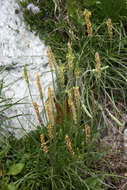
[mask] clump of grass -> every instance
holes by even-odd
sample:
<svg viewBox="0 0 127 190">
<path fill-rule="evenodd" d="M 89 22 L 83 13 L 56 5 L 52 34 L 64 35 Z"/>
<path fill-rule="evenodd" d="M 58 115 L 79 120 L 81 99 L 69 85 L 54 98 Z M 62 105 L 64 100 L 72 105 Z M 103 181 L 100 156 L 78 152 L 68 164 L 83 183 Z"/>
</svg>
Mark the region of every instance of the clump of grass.
<svg viewBox="0 0 127 190">
<path fill-rule="evenodd" d="M 122 125 L 120 121 L 124 112 L 126 112 L 126 94 L 127 90 L 126 79 L 127 70 L 126 49 L 126 26 L 122 19 L 115 23 L 109 16 L 100 23 L 93 11 L 90 18 L 83 14 L 86 7 L 80 2 L 76 5 L 74 0 L 72 4 L 66 0 L 66 5 L 61 1 L 43 1 L 31 1 L 21 3 L 24 9 L 24 17 L 31 30 L 35 30 L 41 39 L 44 34 L 47 43 L 52 47 L 48 49 L 49 62 L 52 75 L 55 98 L 52 98 L 52 94 L 49 88 L 48 101 L 46 105 L 43 101 L 43 97 L 38 75 L 37 77 L 37 83 L 47 120 L 47 124 L 44 128 L 42 125 L 42 119 L 37 108 L 37 102 L 34 107 L 39 123 L 36 130 L 19 140 L 13 138 L 9 139 L 4 153 L 3 154 L 4 146 L 1 151 L 2 179 L 2 184 L 4 188 L 13 183 L 16 188 L 21 190 L 28 189 L 33 190 L 37 189 L 56 190 L 59 188 L 65 190 L 72 189 L 105 189 L 114 188 L 114 182 L 119 180 L 118 176 L 113 176 L 112 171 L 114 171 L 107 157 L 110 156 L 105 150 L 105 146 L 102 147 L 100 135 L 103 127 L 111 127 L 109 122 L 118 124 L 118 128 Z M 9 167 L 15 163 L 23 163 L 25 168 L 17 175 L 8 175 Z M 41 12 L 35 15 L 26 9 L 26 5 L 31 2 L 35 3 L 40 8 Z M 53 76 L 53 67 L 55 67 L 57 79 L 56 79 L 58 90 L 55 89 L 55 82 Z M 24 70 L 25 78 L 30 92 L 28 74 L 25 66 Z M 110 181 L 112 176 L 113 182 Z M 31 95 L 31 100 L 34 102 Z"/>
<path fill-rule="evenodd" d="M 12 140 L 8 139 L 9 147 L 5 155 L 1 158 L 2 168 L 2 183 L 3 187 L 13 184 L 14 187 L 18 189 L 28 189 L 32 190 L 37 189 L 57 190 L 58 188 L 65 189 L 78 189 L 76 188 L 85 189 L 105 189 L 112 188 L 114 185 L 107 183 L 108 177 L 113 174 L 105 169 L 108 162 L 104 163 L 104 159 L 107 154 L 106 147 L 101 148 L 100 137 L 101 134 L 98 130 L 95 121 L 96 113 L 100 108 L 105 116 L 104 110 L 98 99 L 95 99 L 95 95 L 91 91 L 92 105 L 87 104 L 88 99 L 84 100 L 84 89 L 81 88 L 84 84 L 83 80 L 77 81 L 77 72 L 75 72 L 75 66 L 74 62 L 75 58 L 70 44 L 69 46 L 67 60 L 67 64 L 64 69 L 65 76 L 68 80 L 61 80 L 61 76 L 58 72 L 60 69 L 61 65 L 56 68 L 57 84 L 58 87 L 56 96 L 53 99 L 51 88 L 48 89 L 48 100 L 46 104 L 44 104 L 45 109 L 45 114 L 48 119 L 46 125 L 44 125 L 38 109 L 37 103 L 33 102 L 33 106 L 39 122 L 39 126 L 37 126 L 37 130 L 31 132 L 19 140 L 14 139 Z M 95 69 L 87 71 L 95 75 L 97 86 L 98 84 L 98 93 L 100 90 L 99 85 L 104 71 L 95 66 L 100 63 L 100 58 L 97 52 L 95 57 L 96 61 L 94 65 Z M 23 169 L 17 174 L 13 175 L 13 173 L 9 174 L 8 171 L 15 169 L 14 164 L 23 164 Z M 24 72 L 25 80 L 29 87 L 28 73 L 25 66 Z M 42 88 L 37 74 L 37 82 L 39 93 Z M 50 72 L 54 72 L 54 65 L 51 59 L 52 68 Z M 91 111 L 94 107 L 95 112 L 93 115 Z M 68 58 L 73 54 L 73 60 Z M 40 93 L 40 99 L 43 99 L 42 93 Z M 74 78 L 70 79 L 70 73 L 71 73 Z M 69 67 L 70 62 L 73 67 Z M 9 161 L 6 159 L 9 158 Z"/>
<path fill-rule="evenodd" d="M 88 120 L 82 116 L 84 115 L 82 108 L 80 107 L 81 103 L 81 91 L 80 87 L 76 86 L 71 86 L 76 81 L 73 81 L 65 88 L 62 89 L 62 96 L 59 88 L 57 92 L 57 95 L 54 99 L 50 88 L 48 90 L 48 101 L 45 106 L 46 113 L 48 120 L 47 124 L 44 126 L 37 104 L 37 102 L 33 102 L 33 108 L 37 116 L 39 123 L 39 125 L 35 131 L 31 132 L 23 138 L 19 140 L 14 139 L 13 143 L 10 147 L 6 155 L 1 159 L 3 176 L 2 177 L 2 184 L 3 186 L 7 185 L 8 186 L 13 183 L 13 186 L 18 189 L 41 189 L 54 190 L 59 188 L 64 189 L 76 189 L 78 188 L 83 189 L 96 188 L 94 187 L 101 188 L 106 187 L 106 184 L 104 185 L 105 172 L 99 171 L 95 169 L 96 164 L 103 158 L 104 152 L 100 152 L 96 145 L 100 145 L 96 134 L 99 133 L 95 130 L 93 125 L 87 126 Z M 14 163 L 23 164 L 23 168 L 17 175 L 12 172 L 13 167 L 13 171 L 17 165 L 13 166 Z M 28 73 L 25 66 L 24 72 L 25 80 L 29 87 L 28 80 L 26 80 L 26 73 Z M 68 64 L 65 68 L 67 74 L 67 78 L 69 78 L 70 70 L 68 73 Z M 58 83 L 61 83 L 61 78 L 59 74 L 57 79 Z M 39 93 L 41 85 L 37 79 Z M 57 104 L 59 105 L 60 110 L 62 114 L 60 116 L 58 112 L 59 112 Z M 57 116 L 61 117 L 58 123 L 57 121 Z M 10 172 L 10 167 L 11 165 L 11 172 L 12 173 L 8 174 L 8 169 Z M 89 181 L 94 181 L 93 186 Z M 42 93 L 40 93 L 40 100 L 42 98 Z M 71 70 L 74 69 L 72 64 Z M 74 79 L 77 77 L 73 74 Z M 10 158 L 8 163 L 7 158 Z M 10 139 L 8 139 L 11 145 Z M 37 77 L 38 80 L 38 74 Z"/>
<path fill-rule="evenodd" d="M 102 10 L 99 11 L 97 7 L 96 0 L 92 5 L 96 7 L 96 11 L 87 8 L 89 3 L 91 3 L 86 1 L 85 3 L 79 1 L 76 5 L 76 1 L 74 0 L 70 3 L 69 1 L 56 1 L 55 5 L 52 0 L 49 1 L 41 2 L 40 3 L 35 1 L 34 3 L 39 6 L 41 12 L 36 15 L 33 14 L 26 9 L 27 4 L 34 1 L 22 2 L 21 4 L 23 8 L 24 18 L 31 29 L 36 31 L 44 37 L 47 44 L 51 46 L 57 62 L 58 64 L 60 59 L 64 67 L 66 65 L 70 58 L 73 59 L 73 56 L 66 60 L 67 52 L 72 50 L 69 50 L 69 42 L 71 45 L 73 50 L 73 54 L 75 54 L 75 60 L 71 60 L 75 66 L 74 70 L 79 75 L 80 72 L 80 78 L 78 81 L 81 79 L 81 75 L 83 75 L 82 80 L 89 81 L 85 84 L 90 87 L 96 95 L 96 90 L 95 75 L 91 75 L 91 72 L 87 72 L 86 76 L 83 73 L 88 70 L 93 70 L 95 64 L 93 63 L 94 57 L 96 52 L 98 52 L 101 58 L 101 67 L 108 67 L 101 77 L 100 84 L 101 82 L 100 89 L 101 90 L 105 89 L 108 93 L 112 91 L 114 92 L 116 88 L 119 93 L 119 97 L 123 97 L 125 102 L 126 93 L 122 93 L 126 90 L 126 63 L 125 59 L 126 49 L 126 23 L 124 20 L 126 19 L 126 15 L 124 15 L 124 7 L 126 10 L 125 2 L 122 3 L 119 1 L 115 3 L 116 9 L 120 6 L 120 11 L 123 12 L 124 17 L 118 16 L 117 21 L 113 19 L 114 17 L 108 12 L 106 13 L 106 17 L 101 20 L 101 25 L 99 21 L 101 16 L 98 16 Z M 45 22 L 50 21 L 53 23 L 50 32 L 48 29 L 44 29 L 43 25 L 46 24 L 48 28 L 51 25 Z M 108 6 L 108 3 L 104 1 L 98 5 L 101 6 Z M 42 23 L 42 18 L 46 20 Z M 32 28 L 35 24 L 37 28 Z M 73 74 L 71 74 L 70 78 L 73 78 Z M 55 13 L 54 15 L 54 9 L 56 6 Z M 64 72 L 65 76 L 67 74 Z M 39 23 L 41 26 L 40 28 Z M 105 92 L 102 93 L 105 94 Z"/>
</svg>

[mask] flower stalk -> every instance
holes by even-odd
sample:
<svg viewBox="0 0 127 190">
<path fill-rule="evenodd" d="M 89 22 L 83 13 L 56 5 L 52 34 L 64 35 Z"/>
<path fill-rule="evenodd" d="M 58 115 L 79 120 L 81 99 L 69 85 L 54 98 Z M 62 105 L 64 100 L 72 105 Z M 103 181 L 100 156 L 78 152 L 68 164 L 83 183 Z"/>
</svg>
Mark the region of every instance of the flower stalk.
<svg viewBox="0 0 127 190">
<path fill-rule="evenodd" d="M 112 29 L 112 22 L 110 18 L 108 18 L 107 22 L 108 32 L 109 35 L 111 39 L 113 34 Z"/>
<path fill-rule="evenodd" d="M 98 52 L 96 52 L 95 55 L 96 66 L 98 79 L 100 79 L 101 75 L 101 70 L 100 57 Z"/>
<path fill-rule="evenodd" d="M 86 9 L 85 9 L 84 13 L 86 25 L 87 27 L 87 32 L 89 37 L 92 37 L 93 32 L 92 29 L 90 20 L 91 12 Z"/>
<path fill-rule="evenodd" d="M 48 148 L 45 141 L 44 136 L 42 133 L 40 136 L 41 146 L 45 154 L 46 153 L 47 155 L 48 151 Z"/>
<path fill-rule="evenodd" d="M 53 66 L 55 69 L 56 73 L 58 73 L 57 69 L 56 60 L 51 49 L 51 47 L 48 47 L 47 50 L 47 54 L 49 62 L 50 70 L 52 75 L 52 79 L 54 92 L 56 92 L 55 87 L 55 82 L 53 74 Z"/>
<path fill-rule="evenodd" d="M 52 73 L 53 69 L 53 65 L 56 70 L 56 61 L 52 51 L 50 47 L 48 47 L 47 50 L 47 54 L 49 61 L 50 69 Z"/>
<path fill-rule="evenodd" d="M 48 135 L 50 139 L 53 139 L 54 135 L 53 134 L 53 127 L 50 123 L 48 126 Z"/>
<path fill-rule="evenodd" d="M 72 146 L 68 135 L 66 135 L 65 138 L 67 147 L 69 151 L 72 155 L 73 157 L 75 153 L 74 152 L 72 149 Z"/>
<path fill-rule="evenodd" d="M 75 124 L 77 124 L 77 119 L 76 110 L 74 104 L 72 100 L 71 94 L 69 92 L 68 94 L 68 104 L 72 111 L 73 119 Z"/>
<path fill-rule="evenodd" d="M 74 54 L 73 54 L 70 42 L 68 42 L 68 54 L 66 56 L 68 63 L 69 71 L 71 71 L 73 66 Z"/>
<path fill-rule="evenodd" d="M 79 87 L 77 86 L 75 87 L 73 87 L 75 100 L 77 105 L 79 105 L 80 101 L 79 103 Z"/>
<path fill-rule="evenodd" d="M 36 80 L 39 92 L 40 98 L 42 102 L 43 107 L 45 114 L 46 121 L 48 121 L 47 118 L 45 107 L 43 96 L 42 87 L 40 81 L 40 77 L 38 73 L 36 73 Z"/>
<path fill-rule="evenodd" d="M 47 115 L 48 113 L 49 120 L 51 125 L 54 126 L 54 118 L 53 113 L 50 108 L 49 103 L 46 103 L 45 107 L 46 109 Z"/>
<path fill-rule="evenodd" d="M 53 108 L 53 103 L 52 92 L 50 87 L 48 87 L 48 97 L 50 106 Z"/>
<path fill-rule="evenodd" d="M 43 122 L 41 118 L 38 106 L 36 102 L 33 102 L 34 109 L 36 113 L 38 120 L 42 127 L 43 126 L 44 126 Z"/>
<path fill-rule="evenodd" d="M 86 140 L 86 144 L 90 143 L 89 142 L 90 136 L 90 128 L 87 124 L 85 127 Z"/>
<path fill-rule="evenodd" d="M 59 75 L 60 81 L 62 85 L 63 89 L 65 87 L 64 82 L 64 67 L 61 62 L 60 60 L 59 62 L 59 66 L 60 64 L 59 69 Z"/>
</svg>

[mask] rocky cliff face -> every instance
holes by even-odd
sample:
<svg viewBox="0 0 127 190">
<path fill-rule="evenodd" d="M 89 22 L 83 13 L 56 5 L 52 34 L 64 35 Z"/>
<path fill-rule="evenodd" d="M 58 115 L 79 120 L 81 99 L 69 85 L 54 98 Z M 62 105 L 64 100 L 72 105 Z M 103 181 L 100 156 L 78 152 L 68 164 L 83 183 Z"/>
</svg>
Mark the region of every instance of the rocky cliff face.
<svg viewBox="0 0 127 190">
<path fill-rule="evenodd" d="M 43 111 L 35 78 L 36 73 L 40 73 L 40 78 L 43 89 L 44 94 L 44 98 L 46 101 L 47 92 L 47 88 L 52 85 L 52 79 L 48 63 L 48 59 L 46 55 L 46 47 L 42 41 L 36 36 L 32 33 L 27 30 L 23 21 L 23 18 L 17 0 L 1 0 L 0 3 L 1 10 L 0 13 L 1 22 L 0 23 L 0 72 L 1 70 L 0 80 L 3 80 L 3 86 L 2 97 L 11 99 L 7 103 L 13 103 L 19 101 L 18 103 L 11 107 L 3 111 L 3 107 L 1 108 L 0 113 L 6 117 L 4 118 L 9 118 L 20 114 L 23 116 L 16 117 L 5 122 L 2 122 L 2 119 L 0 119 L 0 123 L 4 123 L 2 125 L 3 128 L 7 127 L 11 128 L 9 130 L 15 135 L 19 137 L 25 132 L 29 132 L 29 131 L 34 129 L 38 123 L 32 104 L 29 94 L 28 88 L 26 84 L 24 79 L 23 74 L 24 65 L 26 65 L 29 72 L 30 84 L 31 93 L 34 101 L 36 101 L 40 107 L 40 112 L 42 112 L 42 118 L 43 116 Z"/>
</svg>

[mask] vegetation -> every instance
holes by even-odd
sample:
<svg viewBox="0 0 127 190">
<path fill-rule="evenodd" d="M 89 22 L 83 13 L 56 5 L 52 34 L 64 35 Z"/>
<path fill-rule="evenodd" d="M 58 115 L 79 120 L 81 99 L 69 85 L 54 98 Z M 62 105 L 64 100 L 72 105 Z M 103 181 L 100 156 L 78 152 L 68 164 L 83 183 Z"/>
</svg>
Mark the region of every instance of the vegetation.
<svg viewBox="0 0 127 190">
<path fill-rule="evenodd" d="M 88 189 L 106 190 L 113 189 L 126 189 L 126 165 L 122 156 L 122 149 L 117 144 L 118 140 L 114 140 L 114 136 L 113 129 L 115 128 L 119 135 L 123 126 L 122 120 L 123 114 L 127 114 L 127 60 L 126 56 L 127 50 L 127 17 L 126 12 L 127 10 L 126 1 L 122 0 L 112 1 L 105 0 L 101 1 L 81 1 L 71 0 L 61 1 L 55 0 L 41 1 L 30 0 L 19 2 L 23 8 L 24 19 L 29 29 L 36 32 L 50 47 L 47 52 L 51 71 L 55 70 L 56 76 L 57 92 L 54 85 L 54 93 L 49 87 L 48 92 L 48 101 L 45 107 L 46 111 L 45 113 L 49 120 L 46 127 L 43 126 L 43 122 L 38 109 L 37 103 L 33 101 L 33 107 L 37 115 L 40 124 L 35 131 L 31 132 L 19 140 L 12 136 L 1 137 L 0 150 L 0 161 L 1 165 L 0 174 L 2 181 L 0 186 L 1 190 L 16 190 L 23 190 L 27 189 L 32 190 L 56 190 L 60 188 L 61 190 Z M 26 8 L 29 3 L 33 3 L 41 9 L 36 15 Z M 39 74 L 36 77 L 39 92 L 43 103 Z M 24 70 L 25 79 L 29 87 L 29 78 L 26 66 Z M 107 140 L 105 140 L 106 133 L 108 133 Z"/>
</svg>

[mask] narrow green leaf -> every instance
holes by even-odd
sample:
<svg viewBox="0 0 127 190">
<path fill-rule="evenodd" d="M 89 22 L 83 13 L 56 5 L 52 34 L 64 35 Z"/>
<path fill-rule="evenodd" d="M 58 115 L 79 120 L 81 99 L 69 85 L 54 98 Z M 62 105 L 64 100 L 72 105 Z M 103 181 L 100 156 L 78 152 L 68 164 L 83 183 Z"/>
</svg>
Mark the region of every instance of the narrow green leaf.
<svg viewBox="0 0 127 190">
<path fill-rule="evenodd" d="M 82 107 L 85 112 L 89 118 L 90 117 L 92 120 L 92 116 L 89 112 L 84 104 L 82 104 Z"/>
<path fill-rule="evenodd" d="M 121 128 L 123 125 L 115 116 L 110 113 L 108 109 L 106 109 L 106 110 L 111 118 L 117 123 L 115 124 L 118 124 Z"/>
</svg>

